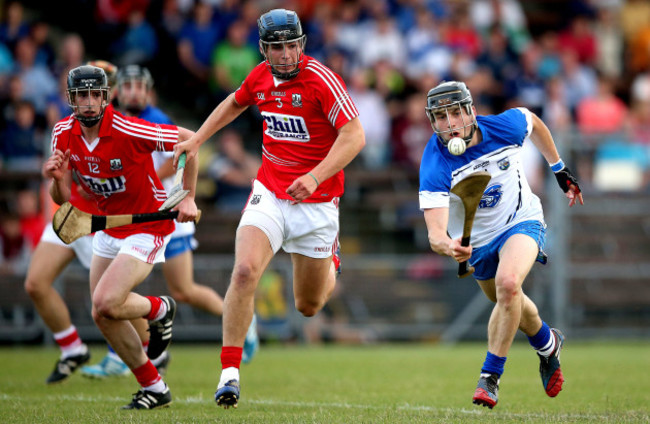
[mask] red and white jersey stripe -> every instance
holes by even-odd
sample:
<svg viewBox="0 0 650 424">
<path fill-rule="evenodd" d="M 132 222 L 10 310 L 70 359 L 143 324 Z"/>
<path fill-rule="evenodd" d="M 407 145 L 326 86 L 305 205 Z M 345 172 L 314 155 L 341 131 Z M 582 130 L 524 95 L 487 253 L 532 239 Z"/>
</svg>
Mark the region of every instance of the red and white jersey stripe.
<svg viewBox="0 0 650 424">
<path fill-rule="evenodd" d="M 97 211 L 85 211 L 107 215 L 120 214 L 147 213 L 156 212 L 166 197 L 165 190 L 155 171 L 151 154 L 154 151 L 171 151 L 178 138 L 178 128 L 173 125 L 155 124 L 136 118 L 126 117 L 109 106 L 105 110 L 100 127 L 98 140 L 84 140 L 79 122 L 73 117 L 66 118 L 55 125 L 52 140 L 52 149 L 58 149 L 64 152 L 69 148 L 71 152 L 69 166 L 79 183 L 94 201 Z M 134 234 L 143 233 L 164 236 L 172 232 L 175 224 L 171 221 L 137 224 L 105 230 L 108 235 L 118 238 L 125 238 Z"/>
<path fill-rule="evenodd" d="M 350 121 L 356 118 L 359 114 L 347 91 L 346 86 L 341 77 L 318 61 L 308 56 L 303 56 L 301 70 L 295 78 L 287 81 L 278 80 L 271 75 L 265 62 L 255 67 L 235 93 L 236 102 L 243 106 L 257 105 L 264 119 L 263 152 L 263 162 L 256 178 L 279 198 L 291 200 L 285 191 L 294 180 L 312 169 L 326 157 L 338 135 L 338 130 Z M 306 202 L 326 202 L 343 194 L 344 175 L 341 171 L 328 180 L 321 182 L 317 190 Z"/>
</svg>

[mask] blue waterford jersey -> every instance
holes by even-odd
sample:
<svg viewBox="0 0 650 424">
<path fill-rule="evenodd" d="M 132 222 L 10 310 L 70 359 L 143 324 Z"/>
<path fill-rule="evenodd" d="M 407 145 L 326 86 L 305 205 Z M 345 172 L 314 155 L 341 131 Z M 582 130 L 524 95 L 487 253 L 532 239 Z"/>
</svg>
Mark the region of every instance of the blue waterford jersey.
<svg viewBox="0 0 650 424">
<path fill-rule="evenodd" d="M 448 230 L 451 237 L 455 239 L 462 236 L 464 213 L 462 203 L 458 197 L 450 193 L 451 187 L 472 173 L 479 171 L 487 171 L 492 177 L 484 193 L 477 211 L 471 236 L 471 244 L 475 247 L 483 246 L 499 234 L 520 222 L 528 220 L 538 220 L 543 222 L 543 212 L 539 198 L 531 192 L 523 170 L 521 150 L 524 141 L 532 130 L 532 115 L 526 108 L 515 108 L 497 115 L 477 116 L 477 123 L 483 139 L 478 145 L 468 148 L 465 153 L 459 156 L 452 155 L 437 139 L 435 133 L 430 139 L 423 153 L 420 170 L 420 185 L 419 196 L 421 210 L 442 207 L 450 208 Z"/>
</svg>

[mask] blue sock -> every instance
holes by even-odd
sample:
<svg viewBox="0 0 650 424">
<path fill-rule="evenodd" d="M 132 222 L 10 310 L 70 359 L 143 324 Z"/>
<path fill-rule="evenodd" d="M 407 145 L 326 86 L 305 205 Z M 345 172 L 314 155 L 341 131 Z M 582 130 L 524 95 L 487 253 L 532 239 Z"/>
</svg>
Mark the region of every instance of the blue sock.
<svg viewBox="0 0 650 424">
<path fill-rule="evenodd" d="M 109 353 L 111 353 L 116 354 L 116 353 L 113 348 L 109 345 L 108 344 L 108 349 Z"/>
<path fill-rule="evenodd" d="M 551 337 L 551 333 L 550 328 L 545 322 L 542 322 L 542 326 L 538 332 L 533 336 L 528 336 L 528 339 L 531 346 L 537 350 L 542 349 L 547 346 L 549 342 Z"/>
<path fill-rule="evenodd" d="M 500 357 L 491 353 L 488 350 L 485 361 L 481 370 L 482 373 L 496 374 L 501 377 L 504 371 L 504 367 L 507 357 Z"/>
</svg>

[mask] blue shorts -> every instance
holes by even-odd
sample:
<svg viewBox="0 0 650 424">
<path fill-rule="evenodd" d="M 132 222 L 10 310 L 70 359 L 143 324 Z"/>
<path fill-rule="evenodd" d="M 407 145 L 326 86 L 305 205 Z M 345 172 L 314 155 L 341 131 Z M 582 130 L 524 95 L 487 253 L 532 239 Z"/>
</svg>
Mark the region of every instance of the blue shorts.
<svg viewBox="0 0 650 424">
<path fill-rule="evenodd" d="M 537 243 L 539 250 L 537 261 L 543 264 L 547 263 L 547 256 L 543 250 L 545 246 L 546 236 L 546 226 L 539 221 L 530 220 L 519 223 L 501 234 L 494 239 L 488 244 L 480 247 L 473 250 L 469 263 L 475 268 L 474 278 L 481 281 L 491 279 L 495 277 L 499 261 L 499 252 L 507 240 L 512 236 L 516 234 L 524 234 L 529 236 Z"/>
<path fill-rule="evenodd" d="M 170 239 L 165 251 L 165 259 L 167 260 L 179 255 L 189 250 L 194 250 L 198 245 L 197 241 L 193 237 L 192 235 L 188 235 Z"/>
</svg>

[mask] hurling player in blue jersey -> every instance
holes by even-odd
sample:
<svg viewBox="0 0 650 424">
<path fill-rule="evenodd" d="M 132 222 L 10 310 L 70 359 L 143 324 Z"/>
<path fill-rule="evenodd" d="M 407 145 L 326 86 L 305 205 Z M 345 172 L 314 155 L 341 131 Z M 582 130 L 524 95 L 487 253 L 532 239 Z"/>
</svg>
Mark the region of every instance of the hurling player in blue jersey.
<svg viewBox="0 0 650 424">
<path fill-rule="evenodd" d="M 195 227 L 193 222 L 180 223 L 175 221 L 176 228 L 165 250 L 165 261 L 162 266 L 162 270 L 173 298 L 220 317 L 223 313 L 223 299 L 210 287 L 195 283 L 193 276 L 193 259 L 192 250 L 197 247 L 194 237 Z M 147 121 L 160 124 L 173 124 L 170 118 L 160 109 L 151 104 L 151 90 L 153 86 L 153 79 L 148 69 L 137 65 L 129 65 L 119 69 L 116 78 L 117 97 L 119 108 L 127 116 L 134 116 Z M 128 375 L 130 370 L 109 345 L 109 351 L 100 363 L 82 368 L 81 372 L 84 376 L 94 378 Z M 167 192 L 172 188 L 175 171 L 172 165 L 173 153 L 161 152 L 153 152 L 154 167 Z M 243 362 L 250 362 L 259 345 L 255 319 L 249 328 L 244 349 Z M 165 351 L 157 358 L 150 358 L 161 374 L 165 373 L 169 360 L 169 353 Z M 142 319 L 140 323 L 134 323 L 143 341 L 148 340 L 147 321 Z"/>
<path fill-rule="evenodd" d="M 470 92 L 463 82 L 442 82 L 428 92 L 426 111 L 435 133 L 426 146 L 421 163 L 419 201 L 424 214 L 431 249 L 438 253 L 450 256 L 459 262 L 468 261 L 475 269 L 474 276 L 486 296 L 495 303 L 488 326 L 488 350 L 473 399 L 474 403 L 492 408 L 497 404 L 499 379 L 503 373 L 507 355 L 518 328 L 525 333 L 540 359 L 540 373 L 547 396 L 555 397 L 561 389 L 564 380 L 559 362 L 564 336 L 560 331 L 550 327 L 540 318 L 537 307 L 523 292 L 522 283 L 535 262 L 545 263 L 544 245 L 546 229 L 540 199 L 531 192 L 523 171 L 521 146 L 528 137 L 547 160 L 571 206 L 583 200 L 577 180 L 560 158 L 549 129 L 536 115 L 524 108 L 511 109 L 497 115 L 477 116 Z M 479 204 L 471 235 L 471 246 L 460 246 L 464 215 L 461 200 L 449 191 L 453 186 L 475 171 L 486 171 L 492 176 Z M 454 156 L 447 148 L 449 140 L 460 137 L 465 145 L 455 151 Z"/>
</svg>

